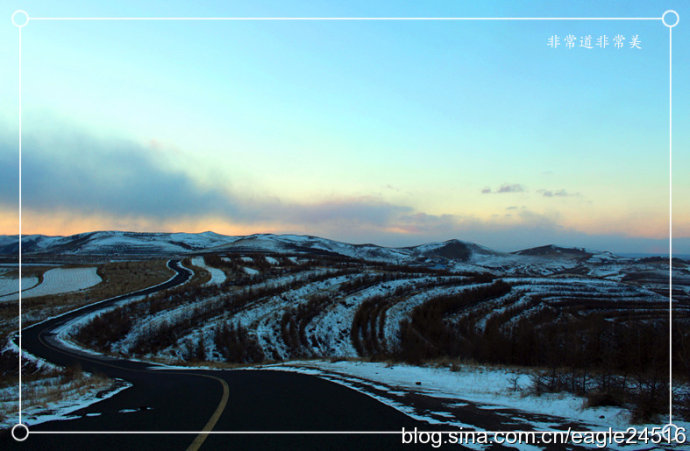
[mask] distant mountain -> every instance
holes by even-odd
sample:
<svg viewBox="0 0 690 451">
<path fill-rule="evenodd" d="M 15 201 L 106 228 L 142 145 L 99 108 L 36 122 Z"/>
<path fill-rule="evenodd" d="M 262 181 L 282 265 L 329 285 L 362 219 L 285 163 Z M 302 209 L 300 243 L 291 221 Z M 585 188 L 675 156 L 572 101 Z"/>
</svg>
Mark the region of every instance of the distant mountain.
<svg viewBox="0 0 690 451">
<path fill-rule="evenodd" d="M 22 254 L 27 255 L 50 254 L 126 255 L 131 254 L 177 254 L 207 252 L 254 252 L 277 253 L 302 253 L 345 256 L 358 259 L 390 262 L 403 261 L 443 261 L 472 262 L 487 257 L 510 256 L 476 244 L 453 239 L 448 241 L 401 248 L 393 248 L 370 244 L 352 244 L 308 235 L 289 235 L 257 234 L 245 236 L 229 236 L 208 232 L 195 234 L 183 233 L 147 233 L 112 231 L 99 231 L 67 236 L 26 235 L 22 237 Z M 18 241 L 16 236 L 0 236 L 0 254 L 16 254 L 18 249 Z"/>
<path fill-rule="evenodd" d="M 420 255 L 431 258 L 442 258 L 466 262 L 477 256 L 498 256 L 504 254 L 476 244 L 453 239 L 440 243 L 432 243 L 406 248 L 411 250 L 416 255 Z"/>
<path fill-rule="evenodd" d="M 225 254 L 247 254 L 256 253 L 273 254 L 342 256 L 360 260 L 393 264 L 421 266 L 459 271 L 486 272 L 506 276 L 571 276 L 576 275 L 621 280 L 646 280 L 661 284 L 668 278 L 668 263 L 666 259 L 624 257 L 605 252 L 548 245 L 507 253 L 496 251 L 477 244 L 456 239 L 400 248 L 386 247 L 373 244 L 351 244 L 314 236 L 261 234 L 242 236 L 227 236 L 211 232 L 195 233 L 147 233 L 112 231 L 100 231 L 67 236 L 26 235 L 22 237 L 22 255 L 36 257 L 57 255 L 114 256 L 122 257 L 183 255 L 208 253 Z M 0 256 L 10 257 L 17 254 L 18 241 L 16 236 L 0 236 Z M 674 262 L 674 268 L 685 271 L 690 267 L 689 263 L 679 259 Z"/>
<path fill-rule="evenodd" d="M 217 234 L 213 232 L 205 232 L 196 234 L 182 233 L 150 233 L 107 231 L 98 231 L 66 236 L 24 235 L 22 239 L 22 253 L 30 255 L 41 254 L 151 254 L 184 253 L 208 249 L 228 242 L 237 238 Z M 16 236 L 0 236 L 0 254 L 16 254 L 18 250 L 18 240 Z"/>
<path fill-rule="evenodd" d="M 524 255 L 544 257 L 561 257 L 577 259 L 589 259 L 593 254 L 582 248 L 566 248 L 553 245 L 547 245 L 518 251 L 513 253 L 517 255 Z"/>
</svg>

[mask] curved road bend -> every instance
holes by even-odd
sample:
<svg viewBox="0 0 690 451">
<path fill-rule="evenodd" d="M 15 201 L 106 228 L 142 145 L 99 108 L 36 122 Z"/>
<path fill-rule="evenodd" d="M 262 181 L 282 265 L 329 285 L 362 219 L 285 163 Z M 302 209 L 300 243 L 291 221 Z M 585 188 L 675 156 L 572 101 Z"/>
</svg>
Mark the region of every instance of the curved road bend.
<svg viewBox="0 0 690 451">
<path fill-rule="evenodd" d="M 125 299 L 169 288 L 187 281 L 192 273 L 175 261 L 170 261 L 168 266 L 177 272 L 176 276 L 163 284 L 96 303 L 24 329 L 21 340 L 25 350 L 52 363 L 68 366 L 78 364 L 86 371 L 126 380 L 134 385 L 112 397 L 75 412 L 72 420 L 52 421 L 30 427 L 31 432 L 48 431 L 208 431 L 399 431 L 402 427 L 429 430 L 429 425 L 415 421 L 398 411 L 354 390 L 312 376 L 278 371 L 245 371 L 157 370 L 147 363 L 87 354 L 64 346 L 56 338 L 56 329 L 79 316 L 93 312 Z M 133 449 L 171 450 L 200 449 L 392 449 L 401 447 L 399 435 L 354 435 L 242 434 L 238 435 L 156 434 L 31 434 L 25 442 L 15 442 L 6 432 L 0 438 L 0 449 L 74 450 L 79 449 L 118 450 Z"/>
</svg>

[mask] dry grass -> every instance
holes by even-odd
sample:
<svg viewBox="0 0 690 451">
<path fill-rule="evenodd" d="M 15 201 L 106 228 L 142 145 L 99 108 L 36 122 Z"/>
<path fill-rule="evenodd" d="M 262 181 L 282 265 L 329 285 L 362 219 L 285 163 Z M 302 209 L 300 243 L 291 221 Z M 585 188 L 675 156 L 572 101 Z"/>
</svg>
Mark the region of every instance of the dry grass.
<svg viewBox="0 0 690 451">
<path fill-rule="evenodd" d="M 49 413 L 49 407 L 58 404 L 64 405 L 75 404 L 102 391 L 114 388 L 114 381 L 101 375 L 94 375 L 82 372 L 80 367 L 76 366 L 71 368 L 45 370 L 27 377 L 23 377 L 22 390 L 22 408 L 25 416 L 29 417 L 33 414 L 42 413 Z M 16 382 L 0 391 L 0 423 L 3 423 L 17 415 L 17 393 Z"/>
<path fill-rule="evenodd" d="M 181 262 L 184 266 L 193 270 L 194 274 L 192 278 L 189 282 L 190 285 L 196 285 L 200 286 L 206 283 L 211 280 L 211 273 L 207 270 L 201 267 L 192 264 L 190 258 L 186 258 Z"/>
<path fill-rule="evenodd" d="M 142 289 L 168 280 L 175 273 L 166 266 L 166 260 L 148 260 L 144 261 L 112 262 L 98 266 L 98 273 L 103 281 L 88 290 L 81 292 L 34 298 L 28 303 L 29 307 L 42 304 L 62 305 L 66 304 L 79 305 L 83 303 L 105 299 L 125 293 Z"/>
<path fill-rule="evenodd" d="M 86 290 L 75 292 L 24 299 L 22 301 L 23 323 L 27 325 L 42 319 L 86 304 L 144 288 L 166 281 L 175 273 L 166 266 L 166 260 L 147 260 L 143 261 L 113 262 L 98 265 L 98 273 L 102 280 L 100 283 Z M 0 304 L 0 331 L 4 336 L 12 329 L 16 330 L 18 308 L 17 301 L 10 301 Z M 5 327 L 9 321 L 13 323 L 13 327 Z M 39 312 L 40 318 L 36 317 Z"/>
</svg>

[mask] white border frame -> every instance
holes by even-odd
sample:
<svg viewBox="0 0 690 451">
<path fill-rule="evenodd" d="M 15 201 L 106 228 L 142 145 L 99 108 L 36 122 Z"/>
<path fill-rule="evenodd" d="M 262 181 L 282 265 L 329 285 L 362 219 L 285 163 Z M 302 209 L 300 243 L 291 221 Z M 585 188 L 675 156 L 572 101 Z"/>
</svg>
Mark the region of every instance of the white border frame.
<svg viewBox="0 0 690 451">
<path fill-rule="evenodd" d="M 17 10 L 12 14 L 11 21 L 18 30 L 18 140 L 19 162 L 18 167 L 19 183 L 18 202 L 19 210 L 18 251 L 19 283 L 18 306 L 19 331 L 18 335 L 19 359 L 18 400 L 18 422 L 12 429 L 12 437 L 18 441 L 25 441 L 29 435 L 29 428 L 22 423 L 22 400 L 21 396 L 22 380 L 22 290 L 21 286 L 22 266 L 22 70 L 22 29 L 31 21 L 236 21 L 661 21 L 669 30 L 669 270 L 669 407 L 668 422 L 665 426 L 665 430 L 678 429 L 673 423 L 673 382 L 672 377 L 673 337 L 672 333 L 673 305 L 673 245 L 673 233 L 672 134 L 672 29 L 679 23 L 679 14 L 673 10 L 667 10 L 659 17 L 31 17 L 23 10 Z M 34 431 L 38 435 L 60 435 L 79 434 L 83 435 L 124 434 L 150 435 L 171 434 L 206 435 L 210 434 L 233 435 L 263 434 L 268 435 L 343 435 L 350 434 L 367 435 L 401 434 L 401 431 Z M 539 434 L 567 434 L 566 438 L 574 431 L 530 431 Z M 26 436 L 20 439 L 15 436 L 15 429 L 26 428 Z M 490 434 L 528 431 L 476 431 L 477 434 L 485 433 Z M 665 19 L 666 15 L 676 15 L 676 21 L 672 24 L 667 23 Z M 611 434 L 610 431 L 586 431 L 590 433 L 603 432 Z M 472 434 L 472 431 L 462 431 L 463 434 Z M 21 17 L 25 19 L 21 24 L 17 19 Z M 460 432 L 456 430 L 443 432 Z"/>
</svg>

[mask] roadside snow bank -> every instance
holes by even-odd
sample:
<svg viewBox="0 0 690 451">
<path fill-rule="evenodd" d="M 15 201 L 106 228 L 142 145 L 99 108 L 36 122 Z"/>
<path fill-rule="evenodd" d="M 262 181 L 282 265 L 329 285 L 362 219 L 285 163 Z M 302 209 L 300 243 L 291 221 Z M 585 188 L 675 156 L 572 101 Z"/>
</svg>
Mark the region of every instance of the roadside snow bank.
<svg viewBox="0 0 690 451">
<path fill-rule="evenodd" d="M 66 420 L 78 417 L 69 415 L 76 411 L 111 397 L 133 385 L 121 379 L 107 379 L 83 372 L 67 380 L 61 373 L 64 369 L 32 354 L 23 349 L 22 358 L 34 363 L 39 372 L 39 376 L 34 375 L 34 379 L 30 379 L 23 382 L 22 391 L 25 399 L 22 412 L 23 422 L 28 425 L 33 425 L 54 420 Z M 17 395 L 17 384 L 11 384 L 0 389 L 0 430 L 9 429 L 16 423 Z M 9 351 L 15 353 L 19 353 L 19 348 L 13 339 L 17 336 L 8 339 L 7 343 L 2 352 Z M 46 373 L 45 377 L 39 377 L 42 372 Z"/>
<path fill-rule="evenodd" d="M 577 423 L 586 428 L 611 428 L 622 431 L 631 426 L 642 428 L 646 425 L 633 425 L 630 421 L 630 414 L 627 409 L 619 407 L 604 407 L 584 408 L 585 399 L 568 393 L 546 394 L 540 396 L 529 394 L 530 374 L 525 370 L 474 365 L 459 365 L 454 372 L 448 367 L 417 366 L 376 362 L 346 361 L 333 362 L 325 361 L 294 361 L 282 364 L 264 365 L 250 369 L 271 369 L 291 371 L 315 375 L 350 387 L 367 394 L 413 417 L 435 423 L 443 423 L 460 427 L 482 428 L 458 421 L 452 412 L 428 412 L 420 414 L 419 410 L 406 404 L 404 394 L 418 394 L 442 400 L 448 407 L 471 403 L 482 409 L 496 412 L 502 409 L 509 409 L 535 415 L 530 425 L 538 430 L 550 430 L 566 423 Z M 679 426 L 690 427 L 690 422 L 675 421 Z M 440 422 L 439 416 L 449 418 Z"/>
<path fill-rule="evenodd" d="M 71 380 L 65 381 L 62 376 L 53 376 L 24 382 L 22 386 L 25 401 L 22 410 L 22 422 L 30 426 L 49 421 L 74 419 L 80 417 L 71 415 L 74 412 L 111 397 L 112 397 L 133 385 L 121 379 L 109 380 L 83 374 Z M 10 429 L 17 421 L 16 415 L 17 397 L 17 386 L 14 385 L 0 389 L 0 411 L 4 413 L 0 418 L 0 429 Z"/>
</svg>

